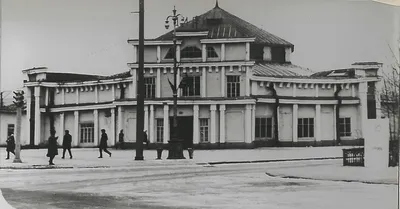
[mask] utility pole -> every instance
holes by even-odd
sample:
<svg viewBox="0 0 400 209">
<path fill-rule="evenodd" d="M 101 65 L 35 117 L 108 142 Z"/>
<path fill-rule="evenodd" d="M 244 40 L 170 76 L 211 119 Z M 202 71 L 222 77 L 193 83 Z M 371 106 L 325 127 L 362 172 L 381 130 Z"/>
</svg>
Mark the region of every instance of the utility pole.
<svg viewBox="0 0 400 209">
<path fill-rule="evenodd" d="M 21 142 L 21 125 L 22 109 L 24 105 L 24 91 L 15 91 L 14 94 L 15 94 L 14 99 L 15 99 L 14 104 L 16 105 L 17 109 L 16 127 L 15 134 L 16 146 L 15 153 L 15 157 L 13 163 L 22 163 L 21 158 L 20 160 Z"/>
<path fill-rule="evenodd" d="M 137 108 L 136 135 L 136 155 L 135 160 L 144 160 L 143 152 L 144 124 L 144 95 L 145 91 L 144 86 L 144 0 L 139 0 L 139 69 L 135 72 L 137 72 Z"/>
</svg>

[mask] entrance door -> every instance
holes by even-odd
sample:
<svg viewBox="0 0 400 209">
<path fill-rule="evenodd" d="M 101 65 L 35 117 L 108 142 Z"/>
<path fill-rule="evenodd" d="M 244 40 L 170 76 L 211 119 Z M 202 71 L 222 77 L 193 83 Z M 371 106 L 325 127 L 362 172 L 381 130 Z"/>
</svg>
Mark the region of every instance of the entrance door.
<svg viewBox="0 0 400 209">
<path fill-rule="evenodd" d="M 178 139 L 180 139 L 184 141 L 183 143 L 183 147 L 185 148 L 192 147 L 193 143 L 193 116 L 186 116 L 182 117 L 177 117 L 177 135 Z M 172 130 L 173 132 L 173 117 L 170 117 L 170 125 L 171 135 L 170 134 L 171 138 L 173 135 Z"/>
</svg>

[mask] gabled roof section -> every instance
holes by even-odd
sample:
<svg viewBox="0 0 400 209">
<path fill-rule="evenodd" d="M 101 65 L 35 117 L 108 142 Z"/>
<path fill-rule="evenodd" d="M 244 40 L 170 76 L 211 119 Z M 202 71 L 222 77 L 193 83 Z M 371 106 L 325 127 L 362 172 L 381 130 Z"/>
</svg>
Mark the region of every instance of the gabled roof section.
<svg viewBox="0 0 400 209">
<path fill-rule="evenodd" d="M 277 45 L 290 46 L 293 51 L 294 45 L 287 41 L 264 30 L 220 8 L 217 3 L 214 8 L 207 12 L 201 15 L 196 17 L 192 20 L 184 24 L 176 29 L 177 32 L 193 32 L 208 31 L 208 39 L 246 38 L 255 38 L 255 43 L 262 44 L 270 45 L 272 46 Z M 156 40 L 172 40 L 173 31 L 171 31 L 155 39 Z"/>
<path fill-rule="evenodd" d="M 129 71 L 125 71 L 127 72 L 124 72 L 108 76 L 104 76 L 89 74 L 66 73 L 58 72 L 45 72 L 46 76 L 46 78 L 41 81 L 54 82 L 60 82 L 64 83 L 69 82 L 83 82 L 87 81 L 106 80 L 122 78 L 127 78 L 131 76 Z"/>
<path fill-rule="evenodd" d="M 295 65 L 288 63 L 281 64 L 277 63 L 258 63 L 254 65 L 253 70 L 253 74 L 254 76 L 267 77 L 290 78 L 297 77 L 307 77 L 312 74 L 312 71 L 306 68 L 305 68 Z"/>
</svg>

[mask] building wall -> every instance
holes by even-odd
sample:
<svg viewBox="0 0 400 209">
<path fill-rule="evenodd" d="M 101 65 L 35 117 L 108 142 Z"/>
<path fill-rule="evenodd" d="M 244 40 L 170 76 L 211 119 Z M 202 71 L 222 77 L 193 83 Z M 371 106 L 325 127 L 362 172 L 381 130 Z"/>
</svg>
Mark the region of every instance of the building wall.
<svg viewBox="0 0 400 209">
<path fill-rule="evenodd" d="M 98 97 L 99 103 L 112 101 L 112 89 L 113 88 L 109 87 L 108 91 L 105 87 L 102 91 L 99 87 L 98 93 L 99 93 Z"/>
<path fill-rule="evenodd" d="M 160 73 L 161 77 L 160 79 L 161 83 L 161 87 L 160 85 L 161 91 L 161 97 L 170 97 L 170 99 L 173 95 L 172 90 L 168 81 L 168 77 L 172 84 L 174 81 L 174 75 L 169 71 L 171 70 L 167 70 L 167 73 L 164 73 L 163 71 Z"/>
<path fill-rule="evenodd" d="M 217 74 L 215 71 L 215 69 L 211 72 L 213 73 L 209 73 L 207 70 L 206 81 L 206 85 L 207 97 L 220 97 L 222 96 L 221 87 L 221 72 L 220 70 Z"/>
<path fill-rule="evenodd" d="M 293 109 L 293 105 L 280 105 L 279 108 L 279 139 L 280 141 L 289 142 L 293 141 L 292 137 L 293 137 L 292 133 L 293 117 L 292 119 Z"/>
<path fill-rule="evenodd" d="M 15 129 L 14 130 L 14 136 L 15 138 L 16 122 L 16 113 L 0 113 L 1 122 L 0 133 L 0 145 L 6 145 L 6 141 L 8 137 L 7 134 L 8 124 L 14 124 Z M 24 114 L 22 115 L 21 128 L 21 143 L 22 145 L 26 145 L 29 144 L 29 137 L 26 136 L 26 131 L 25 131 L 27 126 L 26 121 L 26 115 Z"/>
<path fill-rule="evenodd" d="M 354 139 L 361 138 L 361 124 L 358 118 L 357 109 L 358 108 L 357 105 L 345 105 L 340 108 L 339 117 L 342 118 L 346 117 L 350 117 L 351 121 L 351 131 L 352 133 L 350 137 L 342 137 L 341 139 L 345 140 L 348 139 Z"/>
<path fill-rule="evenodd" d="M 229 143 L 236 143 L 238 142 L 243 143 L 245 138 L 245 130 L 244 132 L 245 123 L 244 106 L 242 105 L 228 105 L 230 106 L 226 106 L 226 113 L 225 117 L 226 121 L 226 129 L 227 127 L 226 134 L 226 142 Z M 237 128 L 240 127 L 242 128 Z"/>
<path fill-rule="evenodd" d="M 71 92 L 71 91 L 67 93 L 66 91 L 65 93 L 65 104 L 75 104 L 76 102 L 76 91 L 75 93 L 76 89 L 74 92 Z"/>
<path fill-rule="evenodd" d="M 157 60 L 157 47 L 155 46 L 145 46 L 144 55 L 144 61 L 147 62 L 156 62 Z"/>
<path fill-rule="evenodd" d="M 95 92 L 94 90 L 92 91 L 79 91 L 79 103 L 94 103 L 95 101 Z"/>
<path fill-rule="evenodd" d="M 225 53 L 225 57 L 227 61 L 240 60 L 245 60 L 246 56 L 246 44 L 244 43 L 233 43 L 229 44 L 226 44 L 225 47 L 226 52 Z"/>
<path fill-rule="evenodd" d="M 321 105 L 321 140 L 325 141 L 328 140 L 335 140 L 335 131 L 334 116 L 335 118 L 334 111 L 334 106 L 332 105 Z"/>
</svg>

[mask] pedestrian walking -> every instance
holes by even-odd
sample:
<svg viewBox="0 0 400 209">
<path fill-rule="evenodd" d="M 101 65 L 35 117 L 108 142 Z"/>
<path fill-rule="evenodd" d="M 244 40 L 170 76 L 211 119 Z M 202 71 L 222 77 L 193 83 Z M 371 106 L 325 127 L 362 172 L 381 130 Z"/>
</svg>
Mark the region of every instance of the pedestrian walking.
<svg viewBox="0 0 400 209">
<path fill-rule="evenodd" d="M 119 137 L 119 145 L 120 149 L 124 149 L 124 135 L 123 130 L 120 130 Z"/>
<path fill-rule="evenodd" d="M 146 146 L 148 149 L 149 143 L 147 134 L 147 130 L 144 130 L 144 133 L 143 142 L 146 143 Z"/>
<path fill-rule="evenodd" d="M 14 135 L 12 134 L 7 138 L 6 142 L 7 144 L 6 148 L 7 154 L 7 158 L 6 158 L 8 161 L 10 154 L 10 152 L 14 154 L 15 156 L 15 151 L 14 153 L 15 147 L 15 142 Z"/>
<path fill-rule="evenodd" d="M 49 163 L 49 165 L 54 165 L 53 160 L 56 155 L 58 155 L 58 142 L 57 144 L 58 135 L 56 138 L 55 134 L 56 132 L 55 130 L 51 130 L 50 133 L 50 137 L 48 139 L 48 151 L 46 156 L 50 158 Z"/>
<path fill-rule="evenodd" d="M 68 150 L 70 157 L 70 159 L 72 159 L 71 146 L 72 141 L 72 137 L 69 133 L 69 130 L 65 130 L 65 134 L 63 138 L 63 152 L 62 159 L 66 158 L 65 157 L 65 153 L 67 149 Z"/>
<path fill-rule="evenodd" d="M 102 129 L 101 132 L 102 132 L 101 137 L 99 148 L 100 156 L 97 158 L 102 158 L 102 152 L 104 149 L 104 152 L 108 153 L 111 158 L 111 151 L 110 153 L 107 149 L 107 143 L 108 137 L 105 131 L 105 129 Z"/>
</svg>

